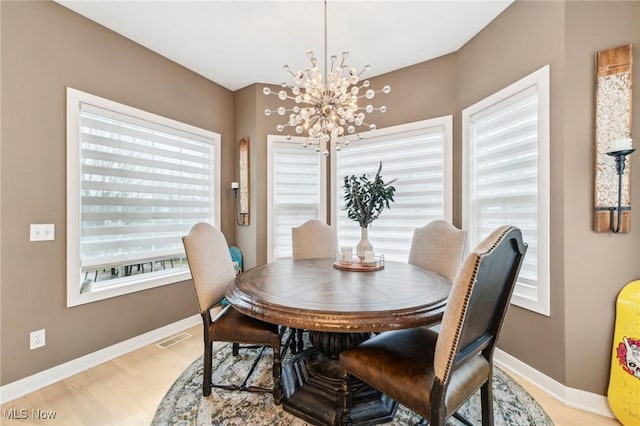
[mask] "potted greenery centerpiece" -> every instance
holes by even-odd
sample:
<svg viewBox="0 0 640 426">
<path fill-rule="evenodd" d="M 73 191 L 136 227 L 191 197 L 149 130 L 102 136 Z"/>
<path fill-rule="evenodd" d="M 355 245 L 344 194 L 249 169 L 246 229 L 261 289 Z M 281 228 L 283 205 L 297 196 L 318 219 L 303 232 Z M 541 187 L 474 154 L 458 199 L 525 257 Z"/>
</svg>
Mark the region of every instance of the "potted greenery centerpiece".
<svg viewBox="0 0 640 426">
<path fill-rule="evenodd" d="M 381 161 L 378 170 L 373 180 L 366 173 L 359 177 L 353 175 L 344 177 L 344 199 L 346 203 L 346 209 L 348 218 L 358 222 L 361 228 L 361 239 L 356 248 L 356 254 L 361 260 L 364 259 L 364 252 L 372 250 L 372 246 L 368 239 L 368 226 L 379 217 L 384 208 L 390 208 L 390 203 L 394 201 L 395 187 L 391 185 L 397 179 L 393 179 L 390 183 L 385 183 L 381 175 L 382 165 Z"/>
</svg>

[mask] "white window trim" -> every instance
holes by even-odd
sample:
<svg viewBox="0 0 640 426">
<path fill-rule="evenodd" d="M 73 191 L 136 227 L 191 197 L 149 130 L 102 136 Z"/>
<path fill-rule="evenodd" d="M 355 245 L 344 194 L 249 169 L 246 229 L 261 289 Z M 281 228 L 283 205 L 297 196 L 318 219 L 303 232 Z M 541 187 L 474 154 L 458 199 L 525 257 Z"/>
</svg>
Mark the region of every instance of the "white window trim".
<svg viewBox="0 0 640 426">
<path fill-rule="evenodd" d="M 107 288 L 96 289 L 90 292 L 80 293 L 79 279 L 81 275 L 80 252 L 80 176 L 80 122 L 79 115 L 81 102 L 120 112 L 144 120 L 165 125 L 212 139 L 216 163 L 214 172 L 218 189 L 215 193 L 220 194 L 220 161 L 221 139 L 219 134 L 151 113 L 144 111 L 67 87 L 67 307 L 80 305 L 157 287 L 190 279 L 191 275 L 189 269 L 173 272 L 168 272 L 159 276 L 141 274 L 129 279 L 121 279 L 119 283 Z M 215 198 L 215 226 L 220 228 L 220 196 Z"/>
<path fill-rule="evenodd" d="M 278 135 L 267 135 L 267 262 L 272 262 L 274 259 L 274 231 L 271 219 L 274 211 L 273 204 L 273 165 L 274 145 L 276 142 L 290 144 L 294 147 L 298 147 L 301 149 L 314 149 L 312 148 L 303 148 L 302 145 L 307 141 L 307 137 L 292 136 L 288 140 L 286 136 Z M 320 201 L 319 220 L 326 222 L 327 199 L 326 194 L 326 178 L 327 170 L 326 161 L 321 161 L 320 166 L 321 181 L 320 184 Z M 319 153 L 317 155 L 323 155 Z"/>
<path fill-rule="evenodd" d="M 464 229 L 470 229 L 469 203 L 471 192 L 469 185 L 470 155 L 469 151 L 470 135 L 470 117 L 475 113 L 485 109 L 521 91 L 531 87 L 537 87 L 538 97 L 538 233 L 538 275 L 537 292 L 536 296 L 526 295 L 516 286 L 511 300 L 513 304 L 546 316 L 550 316 L 550 67 L 547 65 L 505 88 L 463 110 L 462 115 L 462 220 Z"/>
<path fill-rule="evenodd" d="M 392 134 L 413 131 L 431 127 L 440 126 L 444 126 L 444 153 L 445 165 L 444 186 L 443 190 L 444 196 L 444 219 L 452 223 L 453 213 L 453 139 L 452 133 L 453 119 L 452 115 L 447 115 L 430 119 L 388 127 L 360 133 L 364 140 L 385 136 Z M 337 206 L 337 198 L 336 189 L 337 185 L 336 166 L 336 156 L 331 154 L 331 168 L 332 172 L 331 181 L 332 218 L 332 223 L 336 223 L 337 219 L 337 212 L 335 206 Z M 335 152 L 335 147 L 333 147 L 331 152 Z"/>
</svg>

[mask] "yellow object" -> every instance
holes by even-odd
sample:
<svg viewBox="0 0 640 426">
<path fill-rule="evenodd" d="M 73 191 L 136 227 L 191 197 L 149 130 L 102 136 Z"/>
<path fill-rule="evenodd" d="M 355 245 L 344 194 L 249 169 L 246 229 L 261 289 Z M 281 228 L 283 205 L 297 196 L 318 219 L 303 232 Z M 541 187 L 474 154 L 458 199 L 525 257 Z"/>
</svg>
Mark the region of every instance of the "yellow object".
<svg viewBox="0 0 640 426">
<path fill-rule="evenodd" d="M 640 279 L 626 285 L 619 293 L 616 305 L 616 316 L 608 397 L 609 405 L 617 418 L 624 426 L 640 426 Z"/>
</svg>

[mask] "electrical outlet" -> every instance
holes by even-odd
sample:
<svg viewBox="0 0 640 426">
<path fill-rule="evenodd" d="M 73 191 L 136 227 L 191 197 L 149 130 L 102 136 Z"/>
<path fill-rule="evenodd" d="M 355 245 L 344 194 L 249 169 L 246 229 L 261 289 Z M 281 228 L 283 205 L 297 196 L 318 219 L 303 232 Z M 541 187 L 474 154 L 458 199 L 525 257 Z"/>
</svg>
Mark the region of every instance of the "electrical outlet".
<svg viewBox="0 0 640 426">
<path fill-rule="evenodd" d="M 54 240 L 55 236 L 55 224 L 30 224 L 30 241 L 45 241 Z"/>
<path fill-rule="evenodd" d="M 36 331 L 30 333 L 30 350 L 45 346 L 45 329 L 40 330 Z"/>
</svg>

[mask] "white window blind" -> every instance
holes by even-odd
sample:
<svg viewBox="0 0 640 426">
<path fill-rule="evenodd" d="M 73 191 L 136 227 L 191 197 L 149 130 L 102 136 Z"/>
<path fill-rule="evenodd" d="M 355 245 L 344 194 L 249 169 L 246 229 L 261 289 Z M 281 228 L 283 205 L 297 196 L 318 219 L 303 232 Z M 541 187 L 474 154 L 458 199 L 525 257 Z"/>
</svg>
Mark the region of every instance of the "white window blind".
<svg viewBox="0 0 640 426">
<path fill-rule="evenodd" d="M 220 138 L 218 134 L 79 91 L 67 88 L 67 305 L 73 306 L 188 279 L 189 273 L 181 240 L 196 222 L 208 222 L 219 227 Z"/>
<path fill-rule="evenodd" d="M 397 179 L 392 185 L 397 189 L 390 209 L 385 209 L 379 218 L 370 225 L 368 236 L 377 254 L 383 254 L 386 260 L 407 261 L 414 229 L 436 219 L 451 220 L 451 179 L 452 171 L 451 148 L 451 116 L 436 119 L 378 130 L 367 135 L 362 141 L 353 143 L 335 154 L 335 219 L 340 245 L 355 247 L 360 239 L 360 228 L 358 223 L 349 219 L 345 213 L 344 188 L 344 176 L 368 174 L 373 177 L 382 161 L 382 176 L 385 182 Z"/>
<path fill-rule="evenodd" d="M 547 102 L 543 97 L 543 86 L 530 78 L 523 83 L 517 84 L 490 101 L 467 110 L 463 116 L 468 138 L 465 142 L 464 182 L 463 207 L 465 226 L 468 230 L 470 247 L 474 247 L 499 226 L 507 224 L 515 225 L 521 229 L 528 248 L 514 294 L 514 302 L 537 305 L 541 298 L 541 289 L 547 286 L 548 220 L 548 130 L 544 125 L 549 121 L 544 116 Z M 545 311 L 544 307 L 538 310 Z"/>
<path fill-rule="evenodd" d="M 301 147 L 300 138 L 293 138 L 289 141 L 283 138 L 269 136 L 269 171 L 268 175 L 269 205 L 268 213 L 269 219 L 269 249 L 268 257 L 269 261 L 292 256 L 292 245 L 291 228 L 311 219 L 325 220 L 326 214 L 325 175 L 325 157 L 319 154 L 313 149 L 306 149 Z"/>
<path fill-rule="evenodd" d="M 181 239 L 195 223 L 202 221 L 212 223 L 215 215 L 213 200 L 215 196 L 213 173 L 214 156 L 212 141 L 168 127 L 141 121 L 125 115 L 83 103 L 81 109 L 81 264 L 83 269 L 182 256 L 184 251 Z"/>
</svg>

